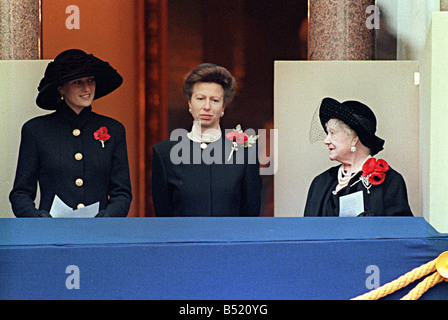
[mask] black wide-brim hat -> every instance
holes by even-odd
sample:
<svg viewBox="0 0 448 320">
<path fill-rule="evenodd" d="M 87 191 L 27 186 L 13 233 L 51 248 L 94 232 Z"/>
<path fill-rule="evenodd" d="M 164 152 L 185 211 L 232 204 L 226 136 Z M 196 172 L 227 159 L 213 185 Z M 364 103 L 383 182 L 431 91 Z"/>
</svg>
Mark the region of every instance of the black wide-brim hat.
<svg viewBox="0 0 448 320">
<path fill-rule="evenodd" d="M 56 110 L 61 101 L 57 88 L 67 82 L 76 79 L 89 76 L 95 76 L 95 94 L 94 99 L 100 98 L 110 93 L 119 87 L 123 83 L 123 79 L 119 73 L 106 62 L 92 55 L 78 49 L 69 49 L 61 53 L 51 62 L 48 65 L 38 87 L 39 92 L 36 101 L 37 105 L 42 108 L 48 110 Z"/>
<path fill-rule="evenodd" d="M 319 115 L 321 124 L 326 132 L 326 123 L 331 119 L 338 119 L 342 121 L 355 131 L 363 145 L 369 148 L 372 156 L 376 154 L 383 149 L 385 141 L 377 136 L 375 135 L 377 124 L 376 118 L 372 110 L 364 104 L 358 101 L 346 101 L 341 103 L 335 99 L 327 97 L 323 99 L 319 110 Z"/>
</svg>

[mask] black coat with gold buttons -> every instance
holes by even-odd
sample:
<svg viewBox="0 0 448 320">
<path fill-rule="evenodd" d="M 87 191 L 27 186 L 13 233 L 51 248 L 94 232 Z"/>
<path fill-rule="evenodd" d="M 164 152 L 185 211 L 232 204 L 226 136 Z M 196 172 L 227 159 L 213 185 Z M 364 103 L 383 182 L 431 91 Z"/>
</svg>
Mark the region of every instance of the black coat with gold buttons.
<svg viewBox="0 0 448 320">
<path fill-rule="evenodd" d="M 86 108 L 78 115 L 69 108 L 66 104 L 62 104 L 60 108 L 54 113 L 29 120 L 22 128 L 22 133 L 16 175 L 13 188 L 9 196 L 14 214 L 18 217 L 51 217 L 49 213 L 51 206 L 56 195 L 71 208 L 75 209 L 95 203 L 100 202 L 100 210 L 97 217 L 127 216 L 132 198 L 126 141 L 125 128 L 121 123 L 113 119 L 92 112 L 91 107 Z M 109 138 L 103 143 L 93 136 L 101 127 L 106 127 Z M 38 210 L 34 203 L 37 190 L 37 181 L 40 189 L 40 204 Z"/>
</svg>

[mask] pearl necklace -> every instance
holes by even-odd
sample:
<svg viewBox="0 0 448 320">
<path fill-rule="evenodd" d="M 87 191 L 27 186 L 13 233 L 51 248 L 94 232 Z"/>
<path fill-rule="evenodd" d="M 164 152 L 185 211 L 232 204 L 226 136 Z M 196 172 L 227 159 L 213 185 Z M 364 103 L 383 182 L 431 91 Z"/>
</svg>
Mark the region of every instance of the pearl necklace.
<svg viewBox="0 0 448 320">
<path fill-rule="evenodd" d="M 345 170 L 344 169 L 344 165 L 341 165 L 338 170 L 338 184 L 335 190 L 331 192 L 336 196 L 337 192 L 347 186 L 349 182 L 362 168 L 364 164 L 371 156 L 369 155 L 366 159 L 357 170 L 353 171 L 351 174 L 347 174 Z"/>
<path fill-rule="evenodd" d="M 342 164 L 339 168 L 338 173 L 338 184 L 342 187 L 344 187 L 349 184 L 347 183 L 360 171 L 358 170 L 353 172 L 349 174 L 347 174 L 345 170 L 343 165 Z"/>
</svg>

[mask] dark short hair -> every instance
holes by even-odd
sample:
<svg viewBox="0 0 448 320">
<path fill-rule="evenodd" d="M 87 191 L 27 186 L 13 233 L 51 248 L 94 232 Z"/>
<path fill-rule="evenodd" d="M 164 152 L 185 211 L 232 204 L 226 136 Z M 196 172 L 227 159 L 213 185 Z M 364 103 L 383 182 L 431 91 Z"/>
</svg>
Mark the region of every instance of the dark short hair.
<svg viewBox="0 0 448 320">
<path fill-rule="evenodd" d="M 211 82 L 216 83 L 222 86 L 224 91 L 224 104 L 230 103 L 234 97 L 237 83 L 235 79 L 231 73 L 225 68 L 214 64 L 209 63 L 205 63 L 198 66 L 185 76 L 183 88 L 183 92 L 189 101 L 191 98 L 194 84 L 198 82 Z"/>
</svg>

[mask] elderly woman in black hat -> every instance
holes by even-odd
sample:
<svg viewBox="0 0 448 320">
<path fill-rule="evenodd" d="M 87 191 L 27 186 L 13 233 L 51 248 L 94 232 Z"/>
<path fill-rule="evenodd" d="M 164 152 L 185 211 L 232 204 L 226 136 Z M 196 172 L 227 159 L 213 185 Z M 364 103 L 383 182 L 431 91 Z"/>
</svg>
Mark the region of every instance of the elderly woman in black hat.
<svg viewBox="0 0 448 320">
<path fill-rule="evenodd" d="M 25 123 L 22 128 L 21 141 L 14 185 L 9 197 L 15 217 L 53 217 L 50 213 L 55 198 L 61 201 L 68 207 L 74 210 L 93 204 L 100 204 L 96 217 L 109 217 L 126 216 L 129 210 L 132 196 L 124 125 L 111 118 L 94 113 L 91 106 L 92 101 L 110 93 L 119 87 L 123 81 L 119 73 L 106 62 L 77 49 L 70 49 L 59 54 L 54 61 L 49 63 L 38 88 L 37 105 L 43 109 L 56 111 L 50 114 L 34 118 Z M 40 190 L 40 204 L 38 210 L 34 203 L 38 183 Z"/>
<path fill-rule="evenodd" d="M 383 149 L 384 140 L 375 135 L 377 122 L 374 114 L 369 107 L 359 101 L 346 101 L 341 103 L 331 98 L 324 98 L 318 111 L 320 123 L 326 133 L 324 144 L 328 147 L 330 160 L 340 162 L 341 165 L 333 167 L 314 178 L 309 189 L 304 215 L 311 216 L 413 216 L 408 201 L 405 182 L 401 174 L 391 168 L 385 160 L 372 157 Z"/>
</svg>

